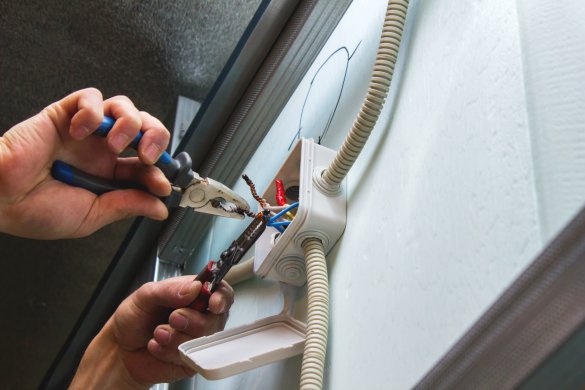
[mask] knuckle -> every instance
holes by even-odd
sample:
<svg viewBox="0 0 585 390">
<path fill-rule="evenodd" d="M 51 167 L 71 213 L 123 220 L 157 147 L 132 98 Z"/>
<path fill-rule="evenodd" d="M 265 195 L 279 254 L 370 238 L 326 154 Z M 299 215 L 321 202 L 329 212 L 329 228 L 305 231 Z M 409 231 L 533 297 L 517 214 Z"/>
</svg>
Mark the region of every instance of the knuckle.
<svg viewBox="0 0 585 390">
<path fill-rule="evenodd" d="M 155 124 L 157 125 L 153 126 L 149 129 L 150 133 L 157 136 L 158 137 L 166 137 L 170 135 L 170 133 L 163 124 Z"/>
<path fill-rule="evenodd" d="M 113 97 L 110 100 L 119 102 L 128 103 L 134 105 L 131 99 L 128 97 L 124 95 L 117 95 Z"/>
<path fill-rule="evenodd" d="M 101 99 L 102 95 L 102 94 L 100 90 L 94 87 L 89 87 L 87 88 L 82 90 L 82 93 L 92 94 L 94 95 L 98 95 Z"/>
<path fill-rule="evenodd" d="M 150 296 L 154 295 L 156 288 L 156 283 L 152 281 L 151 281 L 142 285 L 140 289 L 139 290 L 140 293 L 145 296 Z"/>
<path fill-rule="evenodd" d="M 40 113 L 40 117 L 45 117 L 52 121 L 54 120 L 52 119 L 58 118 L 60 114 L 60 106 L 56 103 L 52 103 L 44 108 Z"/>
<path fill-rule="evenodd" d="M 142 126 L 142 121 L 140 117 L 134 116 L 132 116 L 128 119 L 131 120 L 132 126 L 138 128 L 136 129 L 140 130 Z"/>
<path fill-rule="evenodd" d="M 120 127 L 120 131 L 131 134 L 135 134 L 139 130 L 140 130 L 142 126 L 142 122 L 140 118 L 133 115 L 125 116 L 116 119 L 121 123 Z"/>
<path fill-rule="evenodd" d="M 168 132 L 165 128 L 161 126 L 156 126 L 158 127 L 152 127 L 145 131 L 145 135 L 147 134 L 152 137 L 160 138 L 161 139 L 165 137 Z"/>
</svg>

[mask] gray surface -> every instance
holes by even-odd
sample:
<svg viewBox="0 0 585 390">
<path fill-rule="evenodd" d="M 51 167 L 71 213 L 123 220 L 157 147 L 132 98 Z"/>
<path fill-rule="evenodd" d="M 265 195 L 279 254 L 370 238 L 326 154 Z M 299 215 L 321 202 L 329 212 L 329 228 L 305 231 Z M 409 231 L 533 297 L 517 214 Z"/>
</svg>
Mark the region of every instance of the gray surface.
<svg viewBox="0 0 585 390">
<path fill-rule="evenodd" d="M 583 361 L 585 361 L 585 324 L 537 369 L 532 374 L 517 390 L 522 390 L 575 389 L 573 390 L 583 389 L 585 384 L 585 370 L 583 367 Z"/>
<path fill-rule="evenodd" d="M 0 234 L 0 243 L 3 269 L 0 275 L 2 290 L 0 297 L 0 305 L 2 312 L 0 319 L 1 344 L 3 351 L 11 351 L 0 355 L 1 375 L 0 388 L 17 389 L 36 387 L 65 340 L 118 246 L 125 233 L 128 223 L 119 223 L 101 231 L 88 238 L 76 240 L 40 241 L 22 239 Z"/>
<path fill-rule="evenodd" d="M 173 116 L 177 91 L 201 101 L 216 78 L 260 1 L 256 0 L 176 1 L 108 1 L 76 2 L 56 0 L 42 1 L 9 1 L 0 2 L 0 73 L 1 105 L 0 129 L 5 129 L 71 91 L 88 86 L 98 87 L 107 96 L 125 94 L 132 98 L 139 107 L 168 122 Z"/>
<path fill-rule="evenodd" d="M 176 96 L 180 93 L 199 100 L 204 98 L 261 0 L 168 1 L 98 1 L 88 2 L 40 1 L 0 1 L 0 133 L 34 113 L 51 102 L 77 89 L 89 86 L 97 87 L 107 96 L 123 94 L 133 99 L 138 107 L 162 119 L 168 126 L 172 125 Z M 83 240 L 33 241 L 0 235 L 1 256 L 3 268 L 0 277 L 2 283 L 0 329 L 4 353 L 0 358 L 1 375 L 0 388 L 35 388 L 68 334 L 124 236 L 129 225 L 128 221 L 110 226 Z"/>
</svg>

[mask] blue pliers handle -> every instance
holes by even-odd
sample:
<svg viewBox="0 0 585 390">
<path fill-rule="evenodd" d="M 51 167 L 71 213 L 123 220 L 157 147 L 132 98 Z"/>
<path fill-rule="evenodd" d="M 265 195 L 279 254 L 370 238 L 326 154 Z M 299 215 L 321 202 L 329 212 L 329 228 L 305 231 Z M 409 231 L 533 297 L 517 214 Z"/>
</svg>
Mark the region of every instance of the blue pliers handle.
<svg viewBox="0 0 585 390">
<path fill-rule="evenodd" d="M 145 189 L 135 183 L 118 182 L 105 179 L 94 176 L 73 167 L 63 161 L 57 160 L 52 167 L 51 173 L 54 178 L 70 185 L 83 188 L 99 195 L 110 191 L 130 188 Z M 167 152 L 164 152 L 155 164 L 165 175 L 172 184 L 181 188 L 187 187 L 193 179 L 194 173 L 191 168 L 192 164 L 190 156 L 184 152 L 180 153 L 176 158 L 172 158 Z M 115 120 L 111 117 L 105 116 L 103 121 L 93 134 L 105 138 L 115 124 Z M 130 144 L 130 148 L 137 149 L 144 133 L 140 132 Z"/>
</svg>

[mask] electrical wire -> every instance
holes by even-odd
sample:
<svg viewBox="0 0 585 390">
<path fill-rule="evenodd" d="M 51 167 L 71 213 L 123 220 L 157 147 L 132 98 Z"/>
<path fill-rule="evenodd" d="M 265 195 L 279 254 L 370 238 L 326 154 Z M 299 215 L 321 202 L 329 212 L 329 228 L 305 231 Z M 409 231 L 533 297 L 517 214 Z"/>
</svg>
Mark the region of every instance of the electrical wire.
<svg viewBox="0 0 585 390">
<path fill-rule="evenodd" d="M 276 201 L 279 206 L 283 206 L 286 205 L 286 198 L 284 186 L 283 181 L 279 179 L 275 179 L 275 183 L 276 191 L 275 197 Z"/>
<path fill-rule="evenodd" d="M 289 204 L 286 204 L 282 206 L 275 206 L 267 205 L 266 209 L 275 213 L 278 212 L 279 212 L 290 206 Z"/>
<path fill-rule="evenodd" d="M 283 215 L 292 210 L 298 207 L 299 203 L 300 202 L 296 202 L 291 205 L 287 207 L 274 216 L 270 218 L 269 223 L 272 222 L 276 221 L 277 219 L 282 217 Z"/>
<path fill-rule="evenodd" d="M 283 227 L 279 226 L 280 225 L 267 224 L 267 227 L 271 227 L 275 228 L 278 232 L 282 234 L 285 231 Z"/>
<path fill-rule="evenodd" d="M 282 221 L 278 222 L 272 222 L 266 225 L 269 226 L 286 226 L 290 225 L 291 221 Z"/>
<path fill-rule="evenodd" d="M 355 162 L 367 141 L 377 121 L 382 109 L 390 87 L 402 37 L 409 1 L 405 0 L 389 0 L 381 37 L 373 70 L 366 97 L 349 133 L 334 159 L 326 170 L 322 173 L 321 182 L 326 189 L 332 192 L 336 192 L 347 174 Z"/>
<path fill-rule="evenodd" d="M 252 195 L 256 201 L 260 204 L 260 205 L 264 210 L 269 205 L 265 199 L 259 196 L 256 190 L 255 184 L 252 181 L 246 174 L 243 174 L 242 177 L 246 183 L 249 187 Z"/>
</svg>

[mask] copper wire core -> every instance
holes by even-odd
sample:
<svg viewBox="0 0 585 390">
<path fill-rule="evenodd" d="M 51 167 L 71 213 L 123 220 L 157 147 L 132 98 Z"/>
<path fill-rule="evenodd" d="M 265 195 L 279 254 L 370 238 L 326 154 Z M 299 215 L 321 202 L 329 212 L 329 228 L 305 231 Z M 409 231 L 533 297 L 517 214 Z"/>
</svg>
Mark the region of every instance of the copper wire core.
<svg viewBox="0 0 585 390">
<path fill-rule="evenodd" d="M 250 188 L 251 193 L 254 198 L 260 205 L 264 210 L 267 206 L 267 203 L 265 199 L 261 198 L 257 193 L 255 186 L 255 185 L 249 177 L 245 174 L 243 174 L 242 177 Z"/>
<path fill-rule="evenodd" d="M 254 218 L 258 215 L 254 213 L 254 212 L 240 208 L 238 208 L 237 207 L 236 212 L 242 215 L 246 215 L 246 216 Z"/>
</svg>

